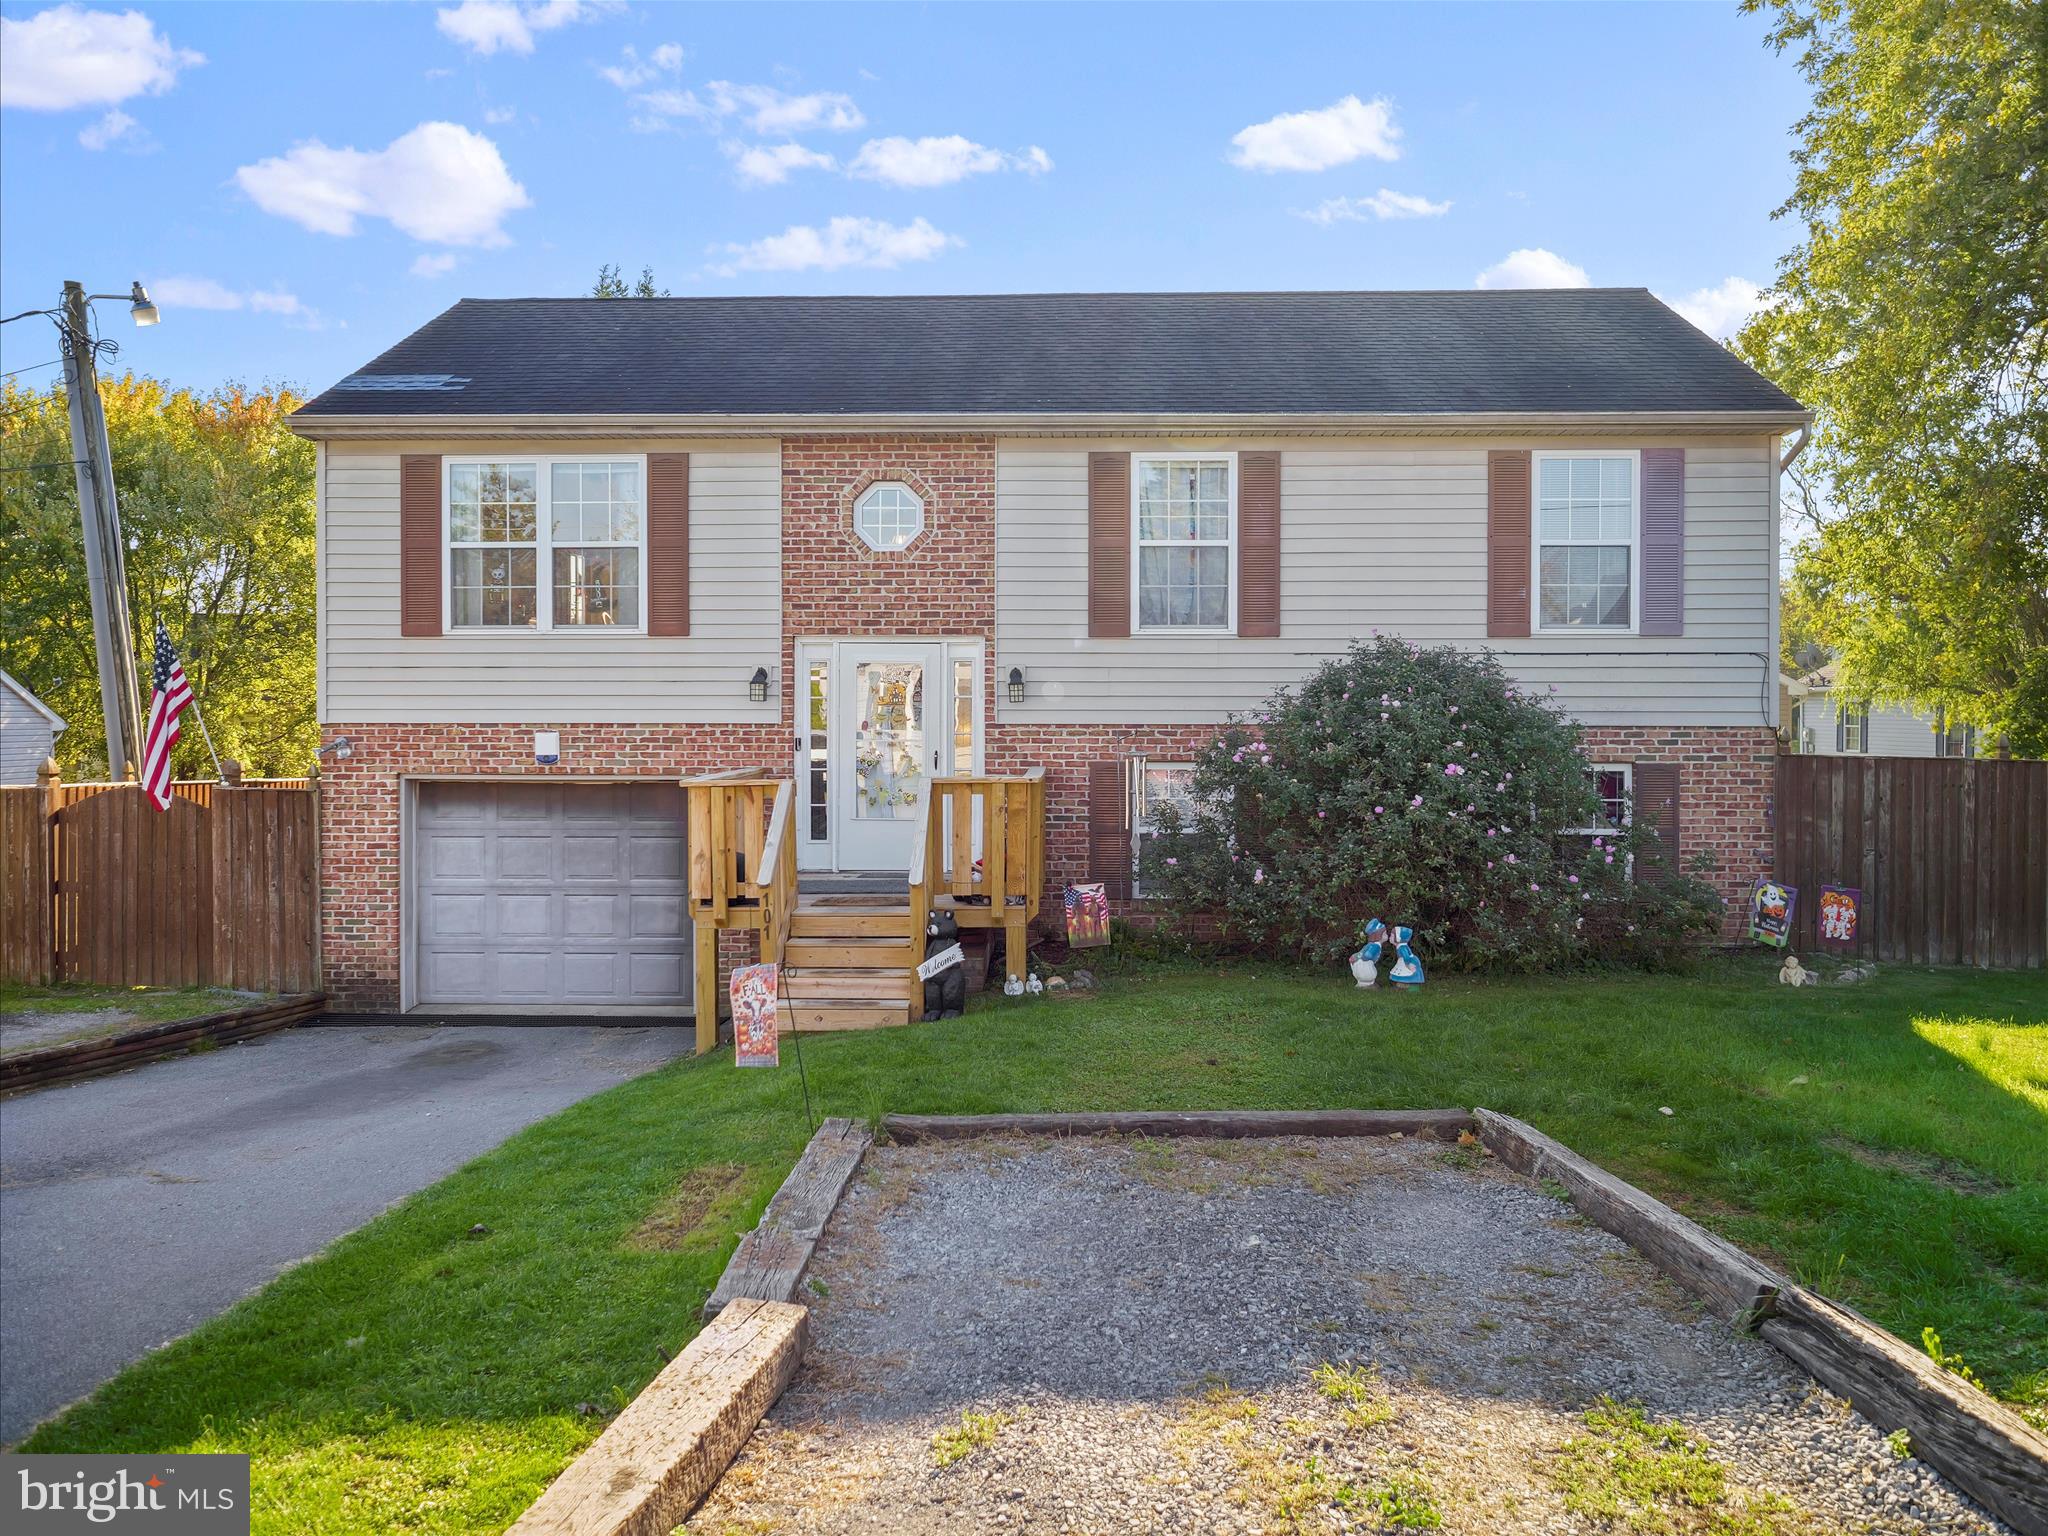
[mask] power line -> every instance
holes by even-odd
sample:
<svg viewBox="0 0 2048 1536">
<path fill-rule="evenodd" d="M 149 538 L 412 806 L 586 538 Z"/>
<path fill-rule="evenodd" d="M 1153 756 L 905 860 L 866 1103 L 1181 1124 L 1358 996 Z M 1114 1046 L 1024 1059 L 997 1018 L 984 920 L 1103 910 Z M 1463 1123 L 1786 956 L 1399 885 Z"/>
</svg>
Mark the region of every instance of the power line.
<svg viewBox="0 0 2048 1536">
<path fill-rule="evenodd" d="M 12 378 L 24 373 L 55 366 L 62 362 L 61 358 L 0 373 L 0 378 Z"/>
</svg>

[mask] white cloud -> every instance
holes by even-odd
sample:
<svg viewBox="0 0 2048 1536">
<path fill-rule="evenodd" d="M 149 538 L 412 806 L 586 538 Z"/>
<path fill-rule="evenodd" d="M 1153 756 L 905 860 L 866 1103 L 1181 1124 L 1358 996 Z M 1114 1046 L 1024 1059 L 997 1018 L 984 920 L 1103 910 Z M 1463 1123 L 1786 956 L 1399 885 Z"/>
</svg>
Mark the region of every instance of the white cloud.
<svg viewBox="0 0 2048 1536">
<path fill-rule="evenodd" d="M 118 108 L 111 108 L 103 116 L 79 132 L 78 141 L 86 149 L 99 151 L 119 143 L 126 143 L 132 148 L 144 148 L 151 144 L 150 136 L 130 114 Z"/>
<path fill-rule="evenodd" d="M 165 309 L 226 312 L 246 310 L 254 313 L 279 315 L 305 328 L 320 329 L 326 324 L 318 311 L 305 304 L 295 293 L 277 287 L 239 291 L 209 277 L 177 275 L 151 279 L 146 285 L 152 299 Z"/>
<path fill-rule="evenodd" d="M 934 187 L 953 183 L 972 175 L 1011 170 L 1037 175 L 1052 170 L 1050 155 L 1037 146 L 1012 154 L 975 143 L 958 134 L 948 136 L 919 138 L 887 137 L 867 141 L 849 165 L 849 175 L 901 187 Z"/>
<path fill-rule="evenodd" d="M 238 168 L 235 181 L 259 207 L 321 234 L 352 235 L 361 217 L 384 218 L 415 239 L 443 245 L 494 246 L 509 243 L 500 225 L 508 214 L 531 204 L 524 188 L 511 176 L 494 142 L 452 122 L 422 123 L 381 150 L 333 149 L 316 140 L 299 144 L 287 153 Z"/>
<path fill-rule="evenodd" d="M 1364 103 L 1354 93 L 1323 109 L 1281 115 L 1247 127 L 1234 136 L 1229 160 L 1240 167 L 1262 171 L 1319 171 L 1366 157 L 1389 161 L 1399 158 L 1401 131 L 1394 125 L 1392 104 L 1383 97 Z"/>
<path fill-rule="evenodd" d="M 1738 276 L 1729 276 L 1716 286 L 1697 290 L 1681 299 L 1657 295 L 1664 302 L 1700 329 L 1718 340 L 1725 340 L 1736 334 L 1749 317 L 1765 306 L 1765 297 L 1758 285 Z"/>
<path fill-rule="evenodd" d="M 443 34 L 480 55 L 492 55 L 502 49 L 526 55 L 534 52 L 536 35 L 577 22 L 590 20 L 613 6 L 587 0 L 547 0 L 521 5 L 509 0 L 463 0 L 458 6 L 437 9 L 436 26 Z"/>
<path fill-rule="evenodd" d="M 1501 261 L 1479 273 L 1475 279 L 1475 286 L 1482 289 L 1576 288 L 1590 286 L 1590 278 L 1585 270 L 1544 248 L 1525 248 L 1513 251 Z"/>
<path fill-rule="evenodd" d="M 741 115 L 750 131 L 761 134 L 786 134 L 815 129 L 834 131 L 854 131 L 865 125 L 865 118 L 849 95 L 825 91 L 792 96 L 773 87 L 714 81 L 708 85 L 708 110 L 720 117 Z"/>
<path fill-rule="evenodd" d="M 409 270 L 412 276 L 423 278 L 435 278 L 446 275 L 458 265 L 458 257 L 452 252 L 421 253 L 411 264 Z"/>
<path fill-rule="evenodd" d="M 180 71 L 206 62 L 202 53 L 172 45 L 149 18 L 138 12 L 88 11 L 66 2 L 24 20 L 0 17 L 0 105 L 46 111 L 117 103 L 141 94 L 160 94 L 172 88 Z"/>
<path fill-rule="evenodd" d="M 1399 193 L 1383 188 L 1368 197 L 1337 197 L 1326 199 L 1312 210 L 1296 210 L 1297 216 L 1325 226 L 1338 222 L 1363 222 L 1369 219 L 1382 221 L 1438 217 L 1448 212 L 1452 205 L 1449 201 L 1433 202 L 1421 196 Z"/>
<path fill-rule="evenodd" d="M 679 44 L 669 42 L 657 46 L 644 60 L 630 43 L 622 47 L 620 64 L 600 67 L 600 75 L 622 90 L 634 90 L 665 73 L 673 73 L 679 70 L 683 59 L 683 50 Z"/>
<path fill-rule="evenodd" d="M 734 143 L 727 144 L 724 149 L 733 159 L 737 173 L 743 182 L 753 185 L 771 185 L 784 183 L 792 171 L 806 169 L 830 170 L 837 166 L 832 155 L 813 151 L 793 141 L 781 144 L 748 146 Z"/>
<path fill-rule="evenodd" d="M 495 107 L 484 109 L 483 119 L 487 125 L 500 126 L 513 122 L 518 117 L 517 109 L 510 107 Z"/>
<path fill-rule="evenodd" d="M 745 244 L 727 244 L 721 248 L 727 260 L 714 270 L 727 277 L 742 271 L 835 271 L 851 267 L 889 269 L 906 262 L 929 260 L 947 248 L 965 243 L 944 233 L 920 217 L 907 226 L 869 218 L 842 216 L 831 219 L 824 228 L 794 224 L 782 233 Z"/>
</svg>

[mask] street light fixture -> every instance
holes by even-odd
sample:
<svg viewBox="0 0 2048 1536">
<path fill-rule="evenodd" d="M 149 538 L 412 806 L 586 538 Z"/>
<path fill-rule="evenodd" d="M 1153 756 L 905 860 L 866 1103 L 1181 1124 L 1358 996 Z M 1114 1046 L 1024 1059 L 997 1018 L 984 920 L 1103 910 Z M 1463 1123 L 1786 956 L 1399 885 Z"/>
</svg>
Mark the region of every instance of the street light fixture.
<svg viewBox="0 0 2048 1536">
<path fill-rule="evenodd" d="M 157 306 L 151 299 L 143 284 L 138 280 L 132 284 L 130 299 L 130 314 L 138 328 L 159 324 L 160 314 Z"/>
</svg>

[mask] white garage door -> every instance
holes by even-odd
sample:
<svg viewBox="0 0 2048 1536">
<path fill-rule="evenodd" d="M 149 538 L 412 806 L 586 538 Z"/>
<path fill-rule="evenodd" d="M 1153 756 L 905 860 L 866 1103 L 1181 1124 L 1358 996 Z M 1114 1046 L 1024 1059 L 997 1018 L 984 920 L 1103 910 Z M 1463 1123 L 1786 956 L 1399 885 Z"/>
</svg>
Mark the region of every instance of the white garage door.
<svg viewBox="0 0 2048 1536">
<path fill-rule="evenodd" d="M 691 980 L 681 790 L 675 784 L 426 783 L 419 788 L 415 822 L 416 997 L 419 1004 L 541 1006 L 685 1006 Z"/>
</svg>

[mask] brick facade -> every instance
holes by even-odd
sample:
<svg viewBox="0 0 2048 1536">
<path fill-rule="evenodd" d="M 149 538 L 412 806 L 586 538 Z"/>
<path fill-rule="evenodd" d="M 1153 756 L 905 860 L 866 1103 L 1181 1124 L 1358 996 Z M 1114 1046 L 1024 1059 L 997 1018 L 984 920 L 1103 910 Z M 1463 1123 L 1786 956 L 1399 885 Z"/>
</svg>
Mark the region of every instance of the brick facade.
<svg viewBox="0 0 2048 1536">
<path fill-rule="evenodd" d="M 983 637 L 985 697 L 992 697 L 988 674 L 994 663 L 996 442 L 988 437 L 845 437 L 786 439 L 783 444 L 782 659 L 786 723 L 793 728 L 795 703 L 803 692 L 795 674 L 794 647 L 798 638 Z M 883 480 L 900 480 L 925 501 L 925 528 L 905 550 L 876 552 L 854 532 L 853 504 L 862 489 Z"/>
<path fill-rule="evenodd" d="M 682 774 L 778 760 L 785 755 L 786 734 L 778 727 L 735 725 L 573 725 L 539 720 L 520 724 L 330 724 L 323 729 L 323 744 L 348 737 L 351 755 L 323 768 L 320 784 L 323 983 L 333 1006 L 340 1010 L 392 1011 L 400 1002 L 401 775 L 512 775 L 544 779 L 650 776 L 672 781 Z M 562 763 L 547 769 L 532 762 L 535 729 L 559 730 Z M 721 947 L 722 968 L 734 957 Z"/>
<path fill-rule="evenodd" d="M 321 786 L 324 982 L 338 1009 L 384 1010 L 398 1006 L 400 969 L 400 775 L 674 776 L 703 770 L 787 760 L 802 683 L 795 675 L 794 641 L 811 637 L 983 637 L 986 763 L 990 772 L 1046 769 L 1048 913 L 1057 913 L 1060 887 L 1088 877 L 1088 765 L 1138 753 L 1158 761 L 1186 761 L 1213 732 L 1214 726 L 1004 725 L 994 718 L 995 443 L 987 437 L 849 436 L 784 440 L 782 447 L 782 725 L 558 725 L 545 719 L 511 724 L 327 724 L 322 739 L 351 738 L 352 756 L 326 767 Z M 1756 728 L 1596 728 L 1585 733 L 1592 761 L 1677 760 L 1682 852 L 1711 851 L 1720 865 L 1714 880 L 1730 902 L 1724 933 L 1736 937 L 1749 884 L 1771 859 L 1770 807 L 1776 746 L 1772 731 Z M 852 505 L 859 490 L 882 479 L 902 479 L 926 500 L 925 529 L 904 552 L 876 553 L 853 532 Z M 562 766 L 543 770 L 531 762 L 534 729 L 561 731 Z M 751 934 L 721 938 L 721 970 L 750 952 Z"/>
</svg>

